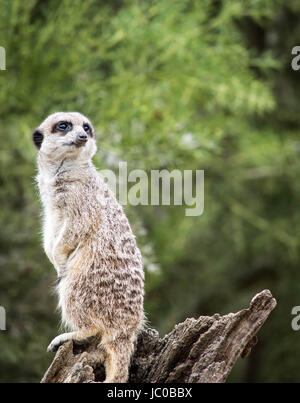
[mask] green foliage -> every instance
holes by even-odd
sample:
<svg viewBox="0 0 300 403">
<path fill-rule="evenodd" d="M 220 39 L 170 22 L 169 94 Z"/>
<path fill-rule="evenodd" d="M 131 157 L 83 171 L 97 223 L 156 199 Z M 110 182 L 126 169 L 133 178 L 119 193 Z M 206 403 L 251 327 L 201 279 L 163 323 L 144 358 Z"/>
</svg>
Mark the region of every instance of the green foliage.
<svg viewBox="0 0 300 403">
<path fill-rule="evenodd" d="M 0 167 L 0 228 L 0 255 L 1 277 L 0 304 L 7 310 L 7 331 L 0 332 L 0 381 L 38 381 L 52 358 L 44 351 L 47 343 L 58 331 L 59 316 L 55 314 L 55 299 L 49 290 L 56 277 L 41 248 L 39 202 L 34 182 L 36 153 L 31 141 L 31 132 L 49 113 L 60 110 L 78 110 L 90 117 L 97 128 L 99 151 L 95 159 L 97 167 L 115 169 L 119 160 L 128 161 L 128 169 L 205 169 L 205 211 L 200 217 L 186 217 L 181 206 L 139 206 L 126 208 L 144 255 L 146 274 L 146 311 L 150 323 L 164 332 L 186 317 L 233 311 L 246 306 L 253 294 L 265 288 L 271 289 L 279 304 L 260 336 L 260 343 L 249 359 L 236 368 L 230 379 L 245 381 L 300 381 L 296 357 L 297 335 L 291 328 L 291 308 L 300 304 L 299 245 L 300 214 L 298 210 L 300 191 L 298 179 L 300 173 L 298 132 L 299 114 L 297 98 L 299 85 L 298 73 L 290 70 L 291 50 L 299 36 L 300 7 L 296 1 L 234 0 L 219 1 L 209 0 L 157 0 L 110 2 L 91 0 L 46 0 L 0 0 L 0 46 L 6 47 L 7 71 L 0 71 Z"/>
</svg>

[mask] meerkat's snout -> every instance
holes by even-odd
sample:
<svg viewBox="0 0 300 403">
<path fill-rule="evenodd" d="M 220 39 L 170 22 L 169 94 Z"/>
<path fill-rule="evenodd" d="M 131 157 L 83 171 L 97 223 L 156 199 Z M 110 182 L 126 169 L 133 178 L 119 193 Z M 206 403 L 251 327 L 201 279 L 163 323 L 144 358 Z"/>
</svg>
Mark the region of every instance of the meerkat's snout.
<svg viewBox="0 0 300 403">
<path fill-rule="evenodd" d="M 75 142 L 77 146 L 82 146 L 88 141 L 88 137 L 86 133 L 78 133 L 76 137 L 76 141 Z"/>
</svg>

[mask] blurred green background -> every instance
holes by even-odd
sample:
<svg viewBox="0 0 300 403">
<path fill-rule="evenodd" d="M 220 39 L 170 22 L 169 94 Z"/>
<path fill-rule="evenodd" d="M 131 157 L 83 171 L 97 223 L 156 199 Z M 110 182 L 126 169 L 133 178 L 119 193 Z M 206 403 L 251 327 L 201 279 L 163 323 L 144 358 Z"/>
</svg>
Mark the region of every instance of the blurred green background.
<svg viewBox="0 0 300 403">
<path fill-rule="evenodd" d="M 31 132 L 52 111 L 78 110 L 90 117 L 97 129 L 99 150 L 95 159 L 98 169 L 117 169 L 117 161 L 128 161 L 128 169 L 205 170 L 205 209 L 202 216 L 185 217 L 184 206 L 127 206 L 126 210 L 144 256 L 146 276 L 146 310 L 149 323 L 163 334 L 187 317 L 233 312 L 248 307 L 252 295 L 268 287 L 279 303 L 259 334 L 259 342 L 247 360 L 239 360 L 228 380 L 240 382 L 300 382 L 300 333 L 291 329 L 292 308 L 300 304 L 300 210 L 300 167 L 299 114 L 300 73 L 291 69 L 291 49 L 300 43 L 300 2 L 295 0 L 146 0 L 142 1 L 56 0 L 0 0 L 0 45 L 6 48 L 6 70 L 0 73 L 0 305 L 6 308 L 8 330 L 0 332 L 0 382 L 38 382 L 54 356 L 45 352 L 48 342 L 59 332 L 59 315 L 56 311 L 56 298 L 51 289 L 55 281 L 55 272 L 42 250 L 40 204 L 34 181 L 36 152 L 31 140 Z"/>
</svg>

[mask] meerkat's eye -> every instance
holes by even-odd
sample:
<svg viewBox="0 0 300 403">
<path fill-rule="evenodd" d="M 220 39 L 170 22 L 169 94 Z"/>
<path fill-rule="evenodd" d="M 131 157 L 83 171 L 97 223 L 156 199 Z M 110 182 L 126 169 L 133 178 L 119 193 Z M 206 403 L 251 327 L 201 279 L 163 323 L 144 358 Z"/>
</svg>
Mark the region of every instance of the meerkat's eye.
<svg viewBox="0 0 300 403">
<path fill-rule="evenodd" d="M 64 132 L 71 131 L 72 129 L 72 124 L 68 122 L 63 122 L 65 121 L 61 122 L 60 122 L 55 125 L 54 130 L 55 131 L 59 131 Z"/>
<path fill-rule="evenodd" d="M 90 126 L 87 124 L 85 124 L 84 123 L 83 128 L 87 134 L 91 134 L 92 132 Z"/>
</svg>

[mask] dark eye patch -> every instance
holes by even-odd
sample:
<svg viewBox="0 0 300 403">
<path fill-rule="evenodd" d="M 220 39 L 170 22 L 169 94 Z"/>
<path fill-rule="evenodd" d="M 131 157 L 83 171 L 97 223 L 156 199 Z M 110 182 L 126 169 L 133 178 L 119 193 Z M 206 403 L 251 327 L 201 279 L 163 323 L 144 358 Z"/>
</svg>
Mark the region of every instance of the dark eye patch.
<svg viewBox="0 0 300 403">
<path fill-rule="evenodd" d="M 92 132 L 91 127 L 87 124 L 83 124 L 83 128 L 87 134 L 92 134 Z"/>
<path fill-rule="evenodd" d="M 71 123 L 70 122 L 62 121 L 55 124 L 52 131 L 55 132 L 59 131 L 60 132 L 66 132 L 71 131 L 73 127 Z"/>
<path fill-rule="evenodd" d="M 35 145 L 39 150 L 41 146 L 43 141 L 44 136 L 43 135 L 39 130 L 35 130 L 32 136 L 33 141 Z"/>
</svg>

